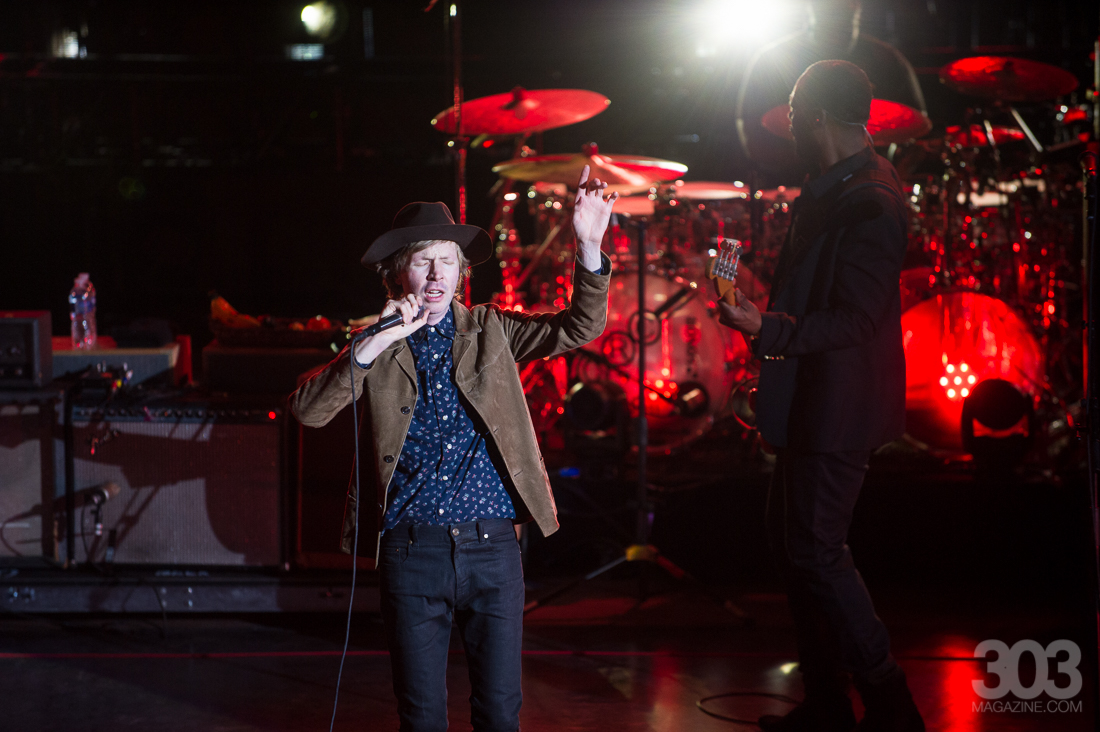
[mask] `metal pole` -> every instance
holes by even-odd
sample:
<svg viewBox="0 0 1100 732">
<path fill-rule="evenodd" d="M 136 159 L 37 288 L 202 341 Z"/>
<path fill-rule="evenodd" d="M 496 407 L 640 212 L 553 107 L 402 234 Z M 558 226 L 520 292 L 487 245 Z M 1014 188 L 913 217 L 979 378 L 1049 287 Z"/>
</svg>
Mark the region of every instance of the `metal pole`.
<svg viewBox="0 0 1100 732">
<path fill-rule="evenodd" d="M 1093 56 L 1094 62 L 1093 95 L 1093 141 L 1100 141 L 1100 37 L 1094 43 L 1094 49 Z"/>
<path fill-rule="evenodd" d="M 1085 274 L 1087 287 L 1084 299 L 1086 323 L 1085 348 L 1086 365 L 1084 373 L 1088 464 L 1088 479 L 1091 537 L 1090 577 L 1096 633 L 1090 658 L 1094 663 L 1094 672 L 1100 668 L 1100 507 L 1097 502 L 1100 488 L 1100 395 L 1100 370 L 1096 362 L 1096 349 L 1099 344 L 1096 317 L 1100 310 L 1100 274 L 1097 270 L 1097 223 L 1098 203 L 1097 158 L 1095 152 L 1089 151 L 1082 156 L 1085 187 L 1083 205 L 1085 210 L 1084 227 Z M 1094 705 L 1095 725 L 1100 729 L 1100 702 Z M 1100 700 L 1100 690 L 1094 682 L 1093 692 Z M 1083 163 L 1091 157 L 1091 165 Z"/>
<path fill-rule="evenodd" d="M 638 308 L 637 336 L 638 368 L 637 384 L 638 390 L 637 442 L 638 448 L 638 477 L 636 497 L 638 506 L 636 528 L 636 544 L 644 546 L 648 543 L 649 510 L 647 488 L 648 423 L 646 409 L 647 392 L 645 383 L 646 369 L 646 288 L 645 284 L 646 270 L 646 222 L 639 222 L 637 226 Z"/>
<path fill-rule="evenodd" d="M 75 490 L 75 470 L 73 410 L 73 391 L 76 384 L 68 383 L 65 387 L 63 397 L 64 476 L 66 524 L 66 558 L 65 567 L 72 569 L 75 565 L 75 554 L 76 528 L 75 515 L 76 511 Z M 85 557 L 86 561 L 90 561 L 90 557 Z"/>
<path fill-rule="evenodd" d="M 453 99 L 456 135 L 455 144 L 456 148 L 456 184 L 457 200 L 456 211 L 457 223 L 466 224 L 467 193 L 466 184 L 466 160 L 467 156 L 466 141 L 462 124 L 462 106 L 463 102 L 461 18 L 459 2 L 456 0 L 449 5 L 448 16 L 451 32 L 453 85 Z"/>
</svg>

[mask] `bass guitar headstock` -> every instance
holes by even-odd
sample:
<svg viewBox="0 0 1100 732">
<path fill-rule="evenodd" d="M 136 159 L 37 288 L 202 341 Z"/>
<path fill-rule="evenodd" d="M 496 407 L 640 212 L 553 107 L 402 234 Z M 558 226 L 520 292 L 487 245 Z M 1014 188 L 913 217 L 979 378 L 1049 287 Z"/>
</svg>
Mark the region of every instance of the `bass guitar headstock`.
<svg viewBox="0 0 1100 732">
<path fill-rule="evenodd" d="M 740 241 L 732 239 L 724 239 L 717 255 L 710 260 L 707 269 L 707 277 L 713 281 L 718 297 L 733 306 L 737 306 L 735 291 L 737 270 L 742 252 L 742 246 Z"/>
</svg>

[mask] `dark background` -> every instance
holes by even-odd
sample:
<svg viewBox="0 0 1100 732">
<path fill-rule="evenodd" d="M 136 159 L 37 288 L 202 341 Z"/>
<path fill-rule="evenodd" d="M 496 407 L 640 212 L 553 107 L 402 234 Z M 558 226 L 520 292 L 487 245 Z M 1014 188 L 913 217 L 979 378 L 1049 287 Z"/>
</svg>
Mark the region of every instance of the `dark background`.
<svg viewBox="0 0 1100 732">
<path fill-rule="evenodd" d="M 409 200 L 454 200 L 453 171 L 444 136 L 428 125 L 433 115 L 452 104 L 445 1 L 425 13 L 427 2 L 342 2 L 346 25 L 320 62 L 287 61 L 285 45 L 308 41 L 298 16 L 304 2 L 201 1 L 57 2 L 8 0 L 0 8 L 0 309 L 51 309 L 55 335 L 68 333 L 67 293 L 77 272 L 89 271 L 98 290 L 100 333 L 143 316 L 165 318 L 200 347 L 209 340 L 207 292 L 215 289 L 244 313 L 305 317 L 320 313 L 343 318 L 378 311 L 384 299 L 377 277 L 358 266 L 358 257 Z M 697 58 L 690 23 L 704 3 L 645 0 L 558 0 L 551 2 L 467 0 L 462 7 L 466 99 L 507 91 L 513 86 L 591 89 L 613 100 L 606 112 L 586 122 L 544 134 L 544 152 L 570 152 L 593 140 L 606 152 L 649 154 L 689 164 L 688 180 L 734 180 L 748 169 L 734 142 L 732 119 L 737 86 L 753 45 L 742 43 L 715 57 Z M 1083 0 L 867 0 L 863 10 L 863 31 L 897 45 L 917 68 L 937 131 L 959 121 L 967 101 L 939 84 L 935 71 L 949 60 L 982 53 L 1010 54 L 1059 64 L 1082 79 L 1076 101 L 1084 101 L 1096 28 L 1097 5 Z M 512 153 L 504 142 L 469 154 L 470 224 L 489 225 L 491 166 Z M 51 34 L 62 28 L 88 31 L 81 39 L 87 59 L 53 59 L 49 54 Z M 499 283 L 499 269 L 491 261 L 474 271 L 473 300 L 487 300 Z M 1024 110 L 1040 129 L 1050 117 L 1048 104 Z M 801 13 L 795 9 L 786 30 L 799 28 Z"/>
</svg>

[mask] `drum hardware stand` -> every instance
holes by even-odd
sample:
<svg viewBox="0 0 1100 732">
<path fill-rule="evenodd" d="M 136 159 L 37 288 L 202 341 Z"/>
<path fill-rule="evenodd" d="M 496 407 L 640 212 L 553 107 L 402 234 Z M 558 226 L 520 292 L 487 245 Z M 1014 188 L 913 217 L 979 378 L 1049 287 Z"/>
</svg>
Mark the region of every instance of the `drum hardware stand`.
<svg viewBox="0 0 1100 732">
<path fill-rule="evenodd" d="M 757 252 L 763 244 L 763 223 L 762 200 L 756 199 L 757 187 L 757 171 L 755 163 L 751 163 L 748 178 L 748 198 L 750 218 L 750 234 L 752 245 L 752 251 Z"/>
<path fill-rule="evenodd" d="M 541 244 L 539 245 L 528 264 L 517 278 L 513 285 L 517 289 L 522 286 L 531 275 L 545 253 L 550 244 L 555 241 L 562 230 L 562 223 L 557 223 L 552 229 Z"/>
<path fill-rule="evenodd" d="M 1044 152 L 1044 146 L 1039 142 L 1029 126 L 1022 117 L 1015 106 L 1009 105 L 1008 110 L 1020 128 L 1025 134 L 1027 138 L 1034 148 L 1036 152 L 1040 154 Z M 989 138 L 992 139 L 991 133 Z"/>
<path fill-rule="evenodd" d="M 1086 396 L 1083 404 L 1085 408 L 1085 424 L 1078 429 L 1086 439 L 1088 466 L 1088 479 L 1091 537 L 1092 541 L 1090 561 L 1090 585 L 1096 624 L 1091 627 L 1094 633 L 1100 634 L 1100 503 L 1100 397 L 1100 334 L 1098 330 L 1100 315 L 1100 255 L 1097 249 L 1098 186 L 1097 168 L 1098 158 L 1094 142 L 1091 149 L 1085 152 L 1081 157 L 1085 187 L 1084 214 L 1084 270 L 1087 286 L 1085 300 L 1085 376 Z M 1100 636 L 1092 635 L 1093 646 L 1090 655 L 1094 674 L 1100 667 Z M 1094 704 L 1095 724 L 1100 728 L 1100 705 Z M 1093 694 L 1099 696 L 1100 692 L 1094 676 Z"/>
<path fill-rule="evenodd" d="M 511 221 L 511 217 L 506 216 L 504 209 L 505 205 L 505 195 L 512 192 L 518 181 L 501 177 L 489 192 L 489 196 L 496 199 L 493 217 L 490 224 L 491 231 L 498 231 L 496 226 L 503 221 Z M 521 157 L 527 142 L 530 137 L 530 133 L 525 133 L 516 136 L 512 157 Z M 511 210 L 520 202 L 518 194 Z M 482 134 L 477 140 L 491 136 Z M 509 226 L 510 230 L 515 227 Z"/>
<path fill-rule="evenodd" d="M 462 106 L 464 95 L 462 83 L 461 4 L 458 0 L 444 4 L 449 9 L 445 18 L 445 25 L 448 35 L 452 60 L 452 87 L 455 125 L 455 136 L 449 143 L 454 150 L 455 160 L 456 210 L 456 224 L 466 224 L 466 206 L 467 202 L 466 175 L 467 149 L 469 138 L 465 136 L 462 124 Z"/>
<path fill-rule="evenodd" d="M 462 125 L 462 107 L 464 92 L 462 84 L 461 5 L 460 0 L 453 0 L 445 5 L 448 9 L 445 16 L 445 27 L 449 32 L 450 47 L 452 58 L 452 82 L 455 128 L 455 137 L 447 144 L 453 149 L 455 157 L 456 223 L 466 225 L 467 193 L 466 170 L 469 139 L 464 133 Z M 464 303 L 468 308 L 472 305 L 469 277 L 465 282 Z M 434 2 L 427 9 L 431 9 Z"/>
<path fill-rule="evenodd" d="M 649 542 L 654 516 L 654 508 L 649 496 L 650 487 L 647 474 L 648 440 L 648 419 L 646 411 L 647 386 L 645 382 L 646 367 L 646 339 L 645 335 L 646 291 L 645 242 L 646 224 L 640 221 L 636 224 L 638 257 L 638 295 L 637 356 L 638 364 L 637 383 L 638 409 L 636 439 L 638 451 L 637 482 L 634 505 L 636 514 L 634 543 L 626 547 L 620 556 L 606 564 L 525 605 L 524 610 L 525 615 L 544 605 L 586 581 L 596 578 L 624 563 L 641 561 L 654 564 L 679 583 L 689 583 L 702 589 L 721 607 L 736 616 L 745 624 L 753 622 L 749 615 L 730 600 L 711 590 L 676 565 Z M 638 585 L 640 603 L 647 598 L 645 565 L 640 566 Z"/>
<path fill-rule="evenodd" d="M 621 367 L 611 362 L 609 358 L 605 355 L 582 347 L 575 350 L 578 358 L 587 358 L 597 363 L 612 372 L 625 379 L 630 379 L 634 378 L 630 373 Z M 665 394 L 650 386 L 645 385 L 645 389 L 651 394 L 656 394 L 657 398 L 676 406 L 676 399 Z"/>
</svg>

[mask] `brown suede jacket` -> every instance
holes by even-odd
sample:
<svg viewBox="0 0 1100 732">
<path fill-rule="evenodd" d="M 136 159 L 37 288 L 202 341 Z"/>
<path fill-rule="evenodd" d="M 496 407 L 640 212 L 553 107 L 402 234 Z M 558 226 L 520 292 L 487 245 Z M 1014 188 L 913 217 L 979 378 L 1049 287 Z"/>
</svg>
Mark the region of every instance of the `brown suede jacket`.
<svg viewBox="0 0 1100 732">
<path fill-rule="evenodd" d="M 527 406 L 516 363 L 552 356 L 584 345 L 599 336 L 605 328 L 611 265 L 605 256 L 601 275 L 576 264 L 571 306 L 557 313 L 534 314 L 505 311 L 488 304 L 468 309 L 456 301 L 452 305 L 456 329 L 453 351 L 454 368 L 453 379 L 479 430 L 483 428 L 502 459 L 508 475 L 502 475 L 511 494 L 519 523 L 533 518 L 545 536 L 557 531 L 556 507 Z M 355 366 L 356 397 L 365 401 L 360 441 L 363 491 L 375 490 L 380 511 L 387 505 L 387 491 L 408 430 L 417 401 L 417 380 L 413 356 L 404 339 L 392 344 L 366 369 Z M 288 400 L 292 412 L 304 426 L 321 427 L 351 402 L 348 349 L 301 386 Z M 352 553 L 357 498 L 353 482 L 349 490 L 344 516 L 342 550 Z M 376 558 L 381 535 L 374 537 Z"/>
</svg>

